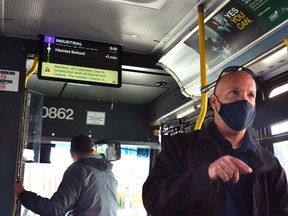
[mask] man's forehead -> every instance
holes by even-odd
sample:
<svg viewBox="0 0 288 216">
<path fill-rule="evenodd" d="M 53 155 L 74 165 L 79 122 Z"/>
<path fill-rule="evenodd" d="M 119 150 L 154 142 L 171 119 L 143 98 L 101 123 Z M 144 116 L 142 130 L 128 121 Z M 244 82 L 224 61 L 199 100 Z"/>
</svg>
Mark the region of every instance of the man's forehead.
<svg viewBox="0 0 288 216">
<path fill-rule="evenodd" d="M 217 84 L 217 88 L 220 87 L 235 87 L 245 87 L 243 86 L 254 88 L 256 89 L 256 85 L 255 81 L 252 76 L 242 71 L 239 71 L 227 74 L 226 74 L 222 77 L 219 80 Z"/>
<path fill-rule="evenodd" d="M 224 75 L 220 78 L 218 82 L 222 81 L 223 80 L 227 80 L 229 81 L 231 79 L 239 79 L 237 78 L 241 77 L 241 79 L 245 79 L 245 81 L 252 80 L 250 81 L 254 81 L 254 78 L 249 74 L 243 71 L 235 71 L 237 72 L 228 73 Z"/>
</svg>

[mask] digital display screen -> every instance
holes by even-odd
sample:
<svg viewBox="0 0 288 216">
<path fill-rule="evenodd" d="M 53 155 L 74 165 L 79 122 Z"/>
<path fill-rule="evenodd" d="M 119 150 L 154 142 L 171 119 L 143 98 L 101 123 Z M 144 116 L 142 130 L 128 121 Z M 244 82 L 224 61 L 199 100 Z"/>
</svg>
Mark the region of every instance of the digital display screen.
<svg viewBox="0 0 288 216">
<path fill-rule="evenodd" d="M 39 35 L 41 44 L 41 49 L 39 63 L 38 78 L 42 79 L 76 83 L 92 85 L 98 85 L 114 87 L 121 87 L 121 55 L 122 47 L 119 45 L 104 43 L 61 37 L 49 35 Z"/>
</svg>

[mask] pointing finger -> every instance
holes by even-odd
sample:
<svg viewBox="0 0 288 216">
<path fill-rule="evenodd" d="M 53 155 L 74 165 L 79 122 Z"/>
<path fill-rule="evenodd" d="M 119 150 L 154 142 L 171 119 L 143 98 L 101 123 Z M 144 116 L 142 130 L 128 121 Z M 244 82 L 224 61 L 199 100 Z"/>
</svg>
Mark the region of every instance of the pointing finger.
<svg viewBox="0 0 288 216">
<path fill-rule="evenodd" d="M 242 161 L 240 159 L 232 157 L 231 159 L 232 161 L 237 167 L 239 171 L 239 174 L 248 174 L 253 172 L 252 168 Z"/>
</svg>

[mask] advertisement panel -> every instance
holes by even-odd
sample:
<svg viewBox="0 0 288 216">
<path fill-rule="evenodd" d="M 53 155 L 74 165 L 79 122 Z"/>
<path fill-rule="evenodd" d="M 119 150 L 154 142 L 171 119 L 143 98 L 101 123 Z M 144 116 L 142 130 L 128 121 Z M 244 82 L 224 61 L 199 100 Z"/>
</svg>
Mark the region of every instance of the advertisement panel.
<svg viewBox="0 0 288 216">
<path fill-rule="evenodd" d="M 211 18 L 205 23 L 206 53 L 207 65 L 209 69 L 213 68 L 224 60 L 236 53 L 288 19 L 288 8 L 287 1 L 279 0 L 235 0 L 229 2 Z M 184 42 L 187 45 L 199 53 L 198 42 L 198 34 L 195 33 Z"/>
</svg>

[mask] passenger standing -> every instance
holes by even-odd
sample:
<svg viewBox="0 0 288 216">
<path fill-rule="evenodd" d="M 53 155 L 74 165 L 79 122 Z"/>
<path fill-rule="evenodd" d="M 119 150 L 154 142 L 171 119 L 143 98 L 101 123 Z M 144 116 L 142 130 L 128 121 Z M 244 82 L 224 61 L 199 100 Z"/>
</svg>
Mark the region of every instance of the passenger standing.
<svg viewBox="0 0 288 216">
<path fill-rule="evenodd" d="M 252 123 L 256 114 L 255 108 L 256 86 L 253 72 L 247 68 L 232 66 L 223 70 L 216 83 L 214 92 L 210 98 L 210 104 L 214 112 L 214 121 L 205 129 L 185 134 L 179 134 L 170 137 L 168 143 L 160 153 L 143 187 L 143 202 L 147 212 L 154 216 L 284 216 L 288 216 L 288 192 L 287 179 L 283 169 L 272 153 L 256 144 L 247 129 Z"/>
<path fill-rule="evenodd" d="M 50 199 L 42 197 L 33 192 L 25 190 L 20 179 L 18 179 L 16 186 L 16 195 L 23 206 L 28 209 L 42 216 L 61 216 L 65 214 L 71 216 L 117 216 L 117 182 L 112 171 L 112 164 L 105 159 L 99 159 L 93 156 L 94 150 L 93 150 L 91 141 L 86 135 L 78 135 L 72 138 L 71 143 L 70 152 L 73 159 L 74 163 L 69 166 L 65 172 L 62 180 L 57 190 Z"/>
</svg>

